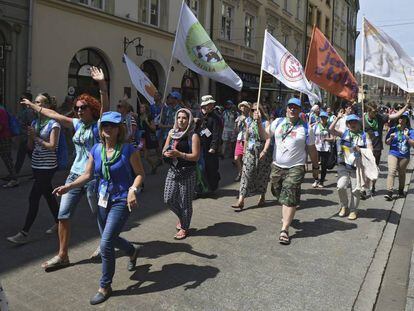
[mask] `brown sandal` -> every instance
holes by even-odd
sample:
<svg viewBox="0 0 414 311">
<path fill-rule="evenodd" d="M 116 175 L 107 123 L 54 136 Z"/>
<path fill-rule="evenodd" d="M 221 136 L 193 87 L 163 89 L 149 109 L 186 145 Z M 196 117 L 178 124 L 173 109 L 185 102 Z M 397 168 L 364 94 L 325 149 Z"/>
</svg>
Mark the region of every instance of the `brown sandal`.
<svg viewBox="0 0 414 311">
<path fill-rule="evenodd" d="M 244 203 L 240 204 L 239 203 L 235 205 L 231 205 L 232 208 L 234 209 L 238 209 L 242 210 L 244 207 Z"/>
</svg>

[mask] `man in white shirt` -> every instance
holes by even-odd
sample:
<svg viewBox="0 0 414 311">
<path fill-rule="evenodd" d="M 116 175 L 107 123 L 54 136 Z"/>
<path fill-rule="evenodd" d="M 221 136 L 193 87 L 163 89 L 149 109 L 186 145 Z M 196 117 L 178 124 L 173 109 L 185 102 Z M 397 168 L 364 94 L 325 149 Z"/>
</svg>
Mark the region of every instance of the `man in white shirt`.
<svg viewBox="0 0 414 311">
<path fill-rule="evenodd" d="M 273 121 L 266 131 L 275 142 L 271 175 L 272 191 L 273 194 L 282 206 L 283 223 L 279 238 L 280 243 L 286 245 L 290 244 L 290 239 L 288 231 L 295 214 L 297 206 L 299 206 L 300 202 L 301 185 L 305 174 L 305 166 L 308 153 L 312 161 L 313 176 L 317 178 L 319 169 L 318 162 L 317 151 L 315 147 L 315 139 L 313 131 L 311 131 L 309 125 L 299 118 L 302 107 L 301 101 L 296 98 L 291 98 L 287 104 L 286 118 L 279 118 Z"/>
</svg>

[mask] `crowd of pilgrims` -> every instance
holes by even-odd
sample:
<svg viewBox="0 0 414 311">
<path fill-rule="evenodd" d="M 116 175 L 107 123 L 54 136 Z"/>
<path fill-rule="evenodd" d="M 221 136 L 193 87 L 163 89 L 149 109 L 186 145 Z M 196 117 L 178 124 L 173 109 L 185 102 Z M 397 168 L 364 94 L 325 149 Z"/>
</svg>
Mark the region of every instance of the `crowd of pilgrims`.
<svg viewBox="0 0 414 311">
<path fill-rule="evenodd" d="M 126 98 L 119 100 L 116 111 L 111 111 L 105 78 L 101 69 L 92 67 L 91 76 L 100 86 L 100 101 L 85 93 L 73 100 L 68 97 L 58 109 L 55 98 L 44 92 L 33 97 L 27 92 L 20 97 L 21 111 L 18 117 L 22 131 L 18 139 L 18 150 L 15 164 L 11 156 L 12 137 L 9 113 L 0 107 L 0 154 L 9 173 L 4 188 L 18 187 L 19 183 L 17 178 L 26 156 L 30 157 L 33 174 L 33 184 L 29 195 L 27 212 L 17 233 L 7 238 L 11 243 L 24 244 L 30 241 L 30 229 L 37 216 L 41 195 L 45 198 L 55 223 L 46 233 L 57 233 L 59 245 L 56 255 L 41 265 L 46 270 L 69 266 L 70 220 L 84 194 L 92 213 L 97 220 L 101 241 L 90 257 L 102 259 L 102 274 L 97 292 L 90 300 L 90 304 L 98 304 L 109 298 L 112 292 L 111 285 L 115 270 L 115 248 L 124 251 L 129 258 L 127 269 L 131 272 L 135 269 L 140 248 L 119 236 L 131 212 L 139 203 L 139 197 L 144 189 L 145 174 L 142 161 L 146 161 L 153 175 L 161 165 L 169 165 L 164 188 L 164 202 L 178 218 L 174 239 L 181 240 L 188 236 L 193 212 L 192 199 L 212 196 L 219 186 L 220 176 L 219 170 L 220 158 L 231 158 L 236 170 L 234 181 L 240 183 L 238 198 L 231 207 L 243 210 L 246 197 L 258 195 L 257 206 L 264 206 L 269 181 L 273 197 L 282 207 L 282 225 L 278 241 L 285 246 L 290 244 L 289 228 L 300 202 L 301 188 L 306 171 L 311 171 L 313 178 L 312 188 L 325 188 L 327 171 L 335 168 L 339 205 L 338 216 L 357 220 L 360 200 L 376 194 L 376 182 L 384 143 L 389 146 L 388 157 L 388 173 L 385 200 L 393 200 L 404 196 L 405 176 L 410 157 L 410 147 L 414 145 L 414 131 L 410 128 L 411 110 L 409 97 L 404 105 L 389 107 L 367 102 L 362 116 L 361 105 L 349 102 L 342 103 L 336 112 L 321 103 L 307 108 L 298 96 L 290 98 L 286 105 L 271 106 L 243 101 L 237 104 L 230 99 L 220 104 L 210 95 L 202 96 L 198 110 L 185 105 L 179 92 L 170 92 L 163 104 L 161 94 L 156 93 L 155 104 L 139 103 L 136 113 Z M 60 151 L 67 143 L 66 150 L 72 157 L 68 167 L 69 172 L 65 184 L 53 189 L 52 182 L 56 171 L 60 170 L 65 159 Z M 394 182 L 398 175 L 398 187 Z"/>
</svg>

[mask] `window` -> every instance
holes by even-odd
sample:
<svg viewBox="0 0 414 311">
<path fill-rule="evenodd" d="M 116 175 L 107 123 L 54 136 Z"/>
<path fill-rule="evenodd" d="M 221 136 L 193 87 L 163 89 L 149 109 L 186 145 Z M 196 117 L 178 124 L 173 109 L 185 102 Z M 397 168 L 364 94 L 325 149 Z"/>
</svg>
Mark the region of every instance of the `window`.
<svg viewBox="0 0 414 311">
<path fill-rule="evenodd" d="M 302 0 L 297 0 L 296 13 L 296 17 L 298 20 L 302 20 L 302 11 L 301 13 L 302 9 L 301 11 L 302 5 Z"/>
<path fill-rule="evenodd" d="M 268 34 L 269 32 L 272 36 L 276 36 L 274 35 L 275 29 L 276 28 L 272 25 L 268 25 L 267 28 Z"/>
<path fill-rule="evenodd" d="M 289 39 L 289 35 L 287 34 L 283 34 L 283 44 L 286 49 L 288 48 Z"/>
<path fill-rule="evenodd" d="M 94 8 L 104 10 L 105 0 L 78 0 L 79 3 L 89 6 Z"/>
<path fill-rule="evenodd" d="M 189 7 L 192 11 L 195 16 L 198 17 L 199 13 L 199 0 L 186 0 L 186 2 Z"/>
<path fill-rule="evenodd" d="M 159 17 L 160 19 L 159 8 L 160 10 L 159 0 L 140 0 L 139 5 L 139 21 L 143 23 L 149 24 L 158 27 L 160 23 Z"/>
<path fill-rule="evenodd" d="M 325 34 L 329 39 L 330 35 L 330 19 L 326 17 L 325 20 Z"/>
<path fill-rule="evenodd" d="M 321 28 L 321 11 L 319 10 L 317 10 L 316 19 L 316 25 L 320 30 Z"/>
<path fill-rule="evenodd" d="M 221 37 L 225 39 L 230 40 L 231 38 L 231 31 L 233 20 L 233 7 L 230 6 L 224 3 L 222 5 L 222 10 L 221 15 L 222 13 L 221 24 Z"/>
<path fill-rule="evenodd" d="M 308 24 L 312 26 L 313 26 L 314 22 L 313 19 L 314 11 L 314 7 L 311 5 L 309 5 L 308 10 Z"/>
<path fill-rule="evenodd" d="M 245 18 L 245 34 L 244 32 L 245 46 L 251 48 L 252 48 L 253 39 L 254 25 L 254 17 L 251 15 L 246 13 Z"/>
<path fill-rule="evenodd" d="M 87 93 L 99 99 L 99 85 L 91 78 L 90 74 L 90 70 L 91 66 L 95 66 L 102 69 L 104 73 L 107 84 L 109 90 L 109 75 L 108 68 L 103 58 L 96 50 L 90 49 L 83 49 L 78 51 L 72 59 L 69 66 L 68 83 L 68 89 L 73 87 L 76 96 L 83 93 Z"/>
<path fill-rule="evenodd" d="M 295 39 L 295 43 L 294 56 L 298 59 L 300 59 L 300 41 L 299 39 Z"/>
<path fill-rule="evenodd" d="M 284 6 L 283 4 L 284 10 L 288 11 L 288 0 L 284 0 Z"/>
</svg>

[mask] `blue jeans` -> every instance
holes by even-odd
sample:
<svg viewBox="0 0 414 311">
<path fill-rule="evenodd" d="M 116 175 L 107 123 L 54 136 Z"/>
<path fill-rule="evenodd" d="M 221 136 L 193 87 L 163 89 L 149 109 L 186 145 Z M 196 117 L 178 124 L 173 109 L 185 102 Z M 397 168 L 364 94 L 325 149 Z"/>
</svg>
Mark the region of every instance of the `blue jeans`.
<svg viewBox="0 0 414 311">
<path fill-rule="evenodd" d="M 128 241 L 119 236 L 130 214 L 125 202 L 117 202 L 113 203 L 109 202 L 107 208 L 98 207 L 98 221 L 102 234 L 100 246 L 102 262 L 102 276 L 100 282 L 100 288 L 107 288 L 111 285 L 115 270 L 115 248 L 123 250 L 128 256 L 132 256 L 135 250 L 134 246 Z"/>
<path fill-rule="evenodd" d="M 87 199 L 90 207 L 93 214 L 96 214 L 97 208 L 97 198 L 95 186 L 96 182 L 95 180 L 92 180 L 82 187 L 73 189 L 68 192 L 62 196 L 60 203 L 58 218 L 60 220 L 70 219 L 73 215 L 78 204 L 83 194 L 86 192 Z M 68 176 L 66 180 L 65 184 L 68 184 L 72 182 L 77 179 L 80 175 L 71 172 Z"/>
</svg>

